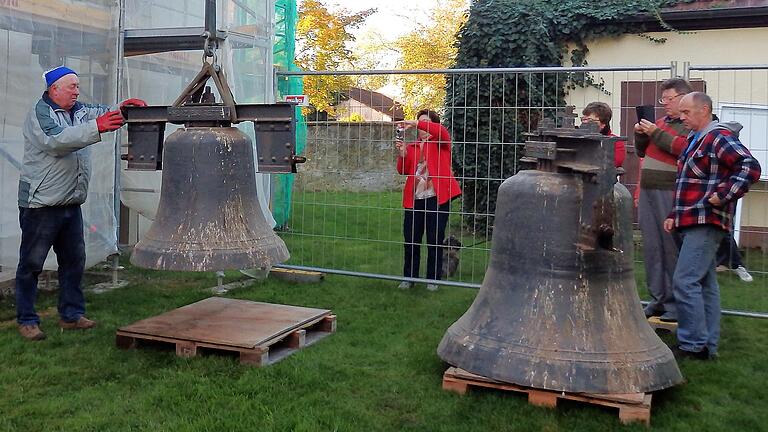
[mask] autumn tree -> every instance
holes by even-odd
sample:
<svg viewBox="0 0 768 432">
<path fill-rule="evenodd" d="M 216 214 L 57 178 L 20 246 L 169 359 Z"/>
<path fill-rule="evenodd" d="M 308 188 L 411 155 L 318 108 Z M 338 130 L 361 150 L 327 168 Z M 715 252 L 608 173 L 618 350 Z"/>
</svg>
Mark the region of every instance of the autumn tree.
<svg viewBox="0 0 768 432">
<path fill-rule="evenodd" d="M 447 69 L 453 65 L 457 51 L 455 43 L 457 33 L 467 18 L 467 0 L 438 0 L 429 17 L 428 22 L 419 24 L 417 28 L 399 38 L 395 42 L 395 46 L 401 53 L 401 58 L 398 64 L 399 68 L 408 70 L 417 69 Z M 444 104 L 446 80 L 445 75 L 436 74 L 432 75 L 402 75 L 397 79 L 403 90 L 405 110 L 407 116 L 413 116 L 421 108 L 440 109 Z"/>
<path fill-rule="evenodd" d="M 393 69 L 395 67 L 394 56 L 399 57 L 399 51 L 395 49 L 391 41 L 386 40 L 386 38 L 376 30 L 370 29 L 359 34 L 353 48 L 353 52 L 355 56 L 354 69 L 359 70 Z M 388 84 L 393 83 L 392 76 L 383 74 L 377 74 L 373 75 L 362 75 L 357 78 L 356 86 L 367 90 L 376 91 Z"/>
<path fill-rule="evenodd" d="M 338 70 L 344 67 L 349 67 L 355 62 L 355 57 L 347 45 L 356 40 L 351 31 L 360 26 L 377 9 L 368 9 L 355 13 L 342 8 L 331 11 L 319 0 L 302 0 L 298 13 L 299 17 L 296 33 L 297 47 L 296 64 L 304 70 Z M 328 75 L 316 76 L 305 76 L 304 84 L 305 92 L 309 97 L 310 103 L 319 111 L 324 111 L 332 115 L 336 115 L 333 106 L 340 92 L 352 86 L 353 82 L 349 76 L 332 76 Z"/>
</svg>

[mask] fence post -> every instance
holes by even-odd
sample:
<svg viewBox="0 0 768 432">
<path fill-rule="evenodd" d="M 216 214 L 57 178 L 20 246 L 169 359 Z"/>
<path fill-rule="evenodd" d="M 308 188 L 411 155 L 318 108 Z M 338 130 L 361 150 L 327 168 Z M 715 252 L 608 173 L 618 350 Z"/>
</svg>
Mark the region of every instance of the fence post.
<svg viewBox="0 0 768 432">
<path fill-rule="evenodd" d="M 690 62 L 686 60 L 683 64 L 682 78 L 686 80 L 686 81 L 690 81 Z"/>
</svg>

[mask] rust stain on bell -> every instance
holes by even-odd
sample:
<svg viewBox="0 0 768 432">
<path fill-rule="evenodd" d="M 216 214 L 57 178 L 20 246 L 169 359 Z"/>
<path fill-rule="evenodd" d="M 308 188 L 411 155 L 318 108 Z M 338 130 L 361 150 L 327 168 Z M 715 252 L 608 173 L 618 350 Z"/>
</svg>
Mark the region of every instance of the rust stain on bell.
<svg viewBox="0 0 768 432">
<path fill-rule="evenodd" d="M 481 289 L 468 311 L 448 329 L 437 350 L 439 356 L 448 363 L 479 375 L 530 387 L 561 391 L 599 393 L 633 393 L 654 391 L 681 383 L 682 377 L 671 351 L 654 332 L 645 319 L 637 292 L 633 272 L 632 197 L 624 186 L 616 182 L 616 170 L 613 164 L 613 143 L 618 139 L 601 135 L 594 127 L 575 129 L 571 127 L 555 128 L 551 121 L 544 121 L 526 144 L 526 162 L 537 168 L 522 171 L 505 181 L 499 188 L 490 260 Z"/>
</svg>

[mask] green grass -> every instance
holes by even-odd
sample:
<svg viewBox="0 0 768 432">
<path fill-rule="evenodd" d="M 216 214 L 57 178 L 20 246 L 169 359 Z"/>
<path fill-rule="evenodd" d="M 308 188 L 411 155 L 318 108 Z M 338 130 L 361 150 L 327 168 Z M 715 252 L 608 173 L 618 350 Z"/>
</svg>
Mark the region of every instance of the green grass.
<svg viewBox="0 0 768 432">
<path fill-rule="evenodd" d="M 400 192 L 367 193 L 331 192 L 303 192 L 294 195 L 290 230 L 282 234 L 291 253 L 290 264 L 392 275 L 402 275 L 402 226 L 403 212 Z M 751 283 L 743 283 L 732 271 L 719 274 L 723 309 L 729 309 L 768 312 L 768 256 L 758 249 L 745 252 L 745 262 L 755 280 Z M 486 232 L 471 233 L 460 228 L 460 204 L 457 200 L 452 203 L 451 215 L 447 235 L 453 234 L 462 241 L 463 245 L 472 247 L 462 250 L 459 270 L 452 280 L 475 283 L 481 283 L 485 273 L 491 242 L 486 240 Z M 639 244 L 635 251 L 637 287 L 641 298 L 648 299 L 641 250 Z M 423 277 L 426 264 L 426 250 L 422 247 L 421 272 Z"/>
<path fill-rule="evenodd" d="M 447 287 L 430 293 L 421 286 L 409 291 L 397 290 L 393 282 L 328 275 L 320 284 L 300 285 L 271 280 L 230 292 L 228 297 L 330 309 L 338 315 L 338 333 L 267 368 L 242 367 L 232 356 L 208 355 L 190 359 L 177 358 L 173 351 L 153 349 L 118 351 L 113 340 L 118 327 L 206 298 L 216 282 L 213 274 L 158 272 L 132 268 L 124 258 L 127 268 L 120 276 L 130 281 L 129 287 L 101 294 L 87 293 L 89 316 L 99 321 L 99 327 L 89 332 L 59 332 L 55 327 L 56 317 L 50 313 L 42 320 L 49 339 L 31 344 L 18 336 L 12 322 L 0 324 L 0 431 L 526 431 L 562 431 L 647 430 L 639 425 L 621 426 L 616 411 L 562 400 L 556 410 L 532 407 L 522 395 L 480 390 L 461 396 L 441 391 L 442 363 L 434 352 L 444 332 L 470 306 L 476 291 Z M 765 430 L 768 423 L 768 367 L 768 321 L 724 316 L 720 359 L 716 362 L 683 361 L 680 365 L 688 383 L 655 394 L 651 429 L 667 431 Z M 294 256 L 315 249 L 311 258 L 378 271 L 382 268 L 398 270 L 401 249 L 385 254 L 379 242 L 347 248 L 350 242 L 329 238 L 335 243 L 292 245 Z M 737 283 L 734 275 L 721 275 L 724 303 L 767 311 L 764 278 L 759 276 L 752 285 Z M 384 222 L 373 216 L 343 219 L 328 211 L 322 222 L 361 236 L 368 234 L 359 224 L 379 227 Z M 38 303 L 39 311 L 55 308 L 56 296 L 43 292 Z M 13 305 L 7 299 L 0 301 L 0 316 L 7 320 L 13 316 Z M 399 231 L 381 228 L 381 237 L 396 239 Z M 229 281 L 240 276 L 228 272 Z"/>
<path fill-rule="evenodd" d="M 337 268 L 353 271 L 398 275 L 402 274 L 403 238 L 403 220 L 402 195 L 398 192 L 370 193 L 319 192 L 315 193 L 304 192 L 295 194 L 289 231 L 282 234 L 291 252 L 290 264 L 305 265 L 327 268 Z M 452 213 L 445 236 L 453 235 L 461 241 L 466 248 L 461 251 L 460 267 L 453 279 L 459 281 L 481 283 L 484 276 L 490 245 L 486 240 L 486 233 L 470 233 L 460 228 L 460 201 L 452 202 Z M 426 249 L 422 247 L 421 258 L 421 272 L 423 277 L 426 266 Z"/>
</svg>

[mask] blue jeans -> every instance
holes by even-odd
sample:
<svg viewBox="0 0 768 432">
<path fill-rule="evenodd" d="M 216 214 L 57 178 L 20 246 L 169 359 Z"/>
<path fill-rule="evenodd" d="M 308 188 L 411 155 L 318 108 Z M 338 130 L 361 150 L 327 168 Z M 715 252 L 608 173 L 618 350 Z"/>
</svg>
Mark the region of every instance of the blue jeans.
<svg viewBox="0 0 768 432">
<path fill-rule="evenodd" d="M 717 281 L 715 269 L 715 257 L 720 242 L 727 233 L 715 225 L 701 225 L 681 229 L 682 244 L 679 254 L 673 278 L 674 294 L 677 303 L 678 321 L 677 337 L 681 349 L 694 352 L 701 352 L 706 346 L 711 354 L 716 354 L 720 331 L 720 317 L 721 313 L 719 287 Z"/>
<path fill-rule="evenodd" d="M 22 234 L 19 263 L 17 268 L 15 290 L 16 296 L 17 320 L 18 324 L 39 324 L 40 319 L 35 310 L 35 302 L 37 295 L 38 277 L 43 269 L 43 264 L 52 246 L 57 257 L 59 289 L 58 311 L 61 319 L 68 322 L 77 321 L 85 312 L 85 301 L 81 286 L 85 263 L 85 252 L 82 213 L 79 205 L 69 206 L 33 208 L 21 208 L 19 217 Z"/>
</svg>

